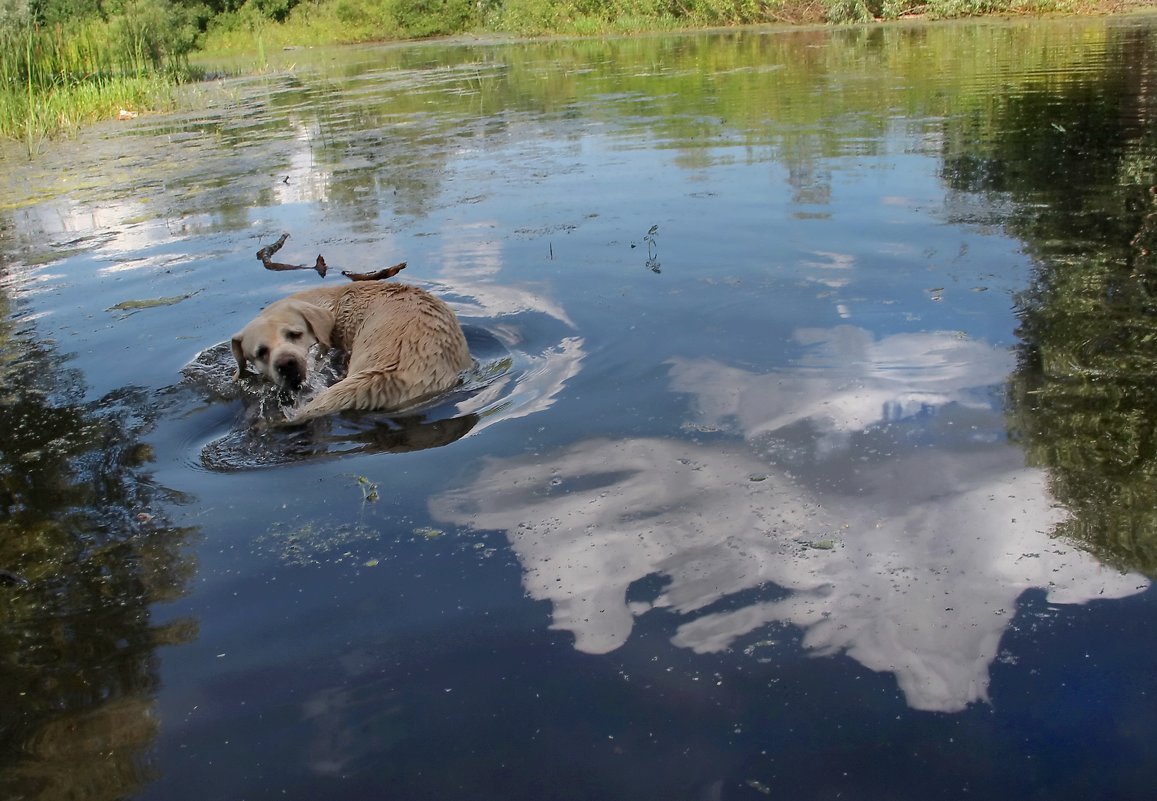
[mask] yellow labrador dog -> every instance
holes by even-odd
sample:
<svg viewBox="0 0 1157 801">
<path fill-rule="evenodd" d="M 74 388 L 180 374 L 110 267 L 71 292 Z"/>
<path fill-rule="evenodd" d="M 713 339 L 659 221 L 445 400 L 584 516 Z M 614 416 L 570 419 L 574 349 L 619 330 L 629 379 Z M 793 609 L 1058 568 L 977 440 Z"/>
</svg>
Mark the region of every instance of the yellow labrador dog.
<svg viewBox="0 0 1157 801">
<path fill-rule="evenodd" d="M 232 338 L 232 350 L 238 364 L 237 379 L 251 362 L 258 372 L 286 389 L 297 390 L 307 381 L 308 351 L 312 345 L 341 348 L 348 359 L 346 376 L 317 395 L 290 418 L 295 422 L 346 410 L 396 410 L 452 388 L 472 362 L 461 327 L 452 310 L 442 301 L 418 287 L 379 281 L 357 281 L 339 286 L 307 290 L 272 303 Z"/>
</svg>

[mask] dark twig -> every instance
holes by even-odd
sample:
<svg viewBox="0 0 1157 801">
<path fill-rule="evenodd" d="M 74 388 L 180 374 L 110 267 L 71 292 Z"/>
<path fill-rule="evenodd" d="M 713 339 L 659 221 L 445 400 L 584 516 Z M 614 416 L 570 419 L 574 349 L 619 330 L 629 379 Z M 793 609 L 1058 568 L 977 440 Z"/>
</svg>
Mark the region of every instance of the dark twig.
<svg viewBox="0 0 1157 801">
<path fill-rule="evenodd" d="M 289 233 L 283 233 L 281 237 L 274 243 L 259 250 L 256 255 L 267 270 L 279 271 L 309 269 L 314 269 L 321 277 L 325 277 L 328 267 L 320 254 L 312 268 L 305 265 L 295 265 L 271 261 L 272 257 L 284 244 L 289 237 Z"/>
<path fill-rule="evenodd" d="M 289 237 L 289 233 L 284 233 L 276 242 L 260 249 L 256 255 L 267 270 L 279 271 L 309 269 L 307 265 L 296 265 L 276 262 L 272 261 L 272 257 L 284 244 Z M 402 262 L 391 267 L 372 272 L 362 273 L 347 271 L 342 271 L 342 275 L 352 281 L 362 281 L 383 280 L 393 277 L 407 266 L 407 262 Z M 323 279 L 326 275 L 328 267 L 324 258 L 319 254 L 313 268 Z"/>
<path fill-rule="evenodd" d="M 373 272 L 363 273 L 357 273 L 349 271 L 342 271 L 342 275 L 353 281 L 385 280 L 392 277 L 398 273 L 407 266 L 407 262 L 402 262 L 391 267 Z"/>
<path fill-rule="evenodd" d="M 261 260 L 266 269 L 276 270 L 293 269 L 301 269 L 300 265 L 296 266 L 286 265 L 275 263 L 271 261 L 272 257 L 284 244 L 289 237 L 289 233 L 283 233 L 279 239 L 273 244 L 263 247 L 256 253 L 257 258 Z"/>
</svg>

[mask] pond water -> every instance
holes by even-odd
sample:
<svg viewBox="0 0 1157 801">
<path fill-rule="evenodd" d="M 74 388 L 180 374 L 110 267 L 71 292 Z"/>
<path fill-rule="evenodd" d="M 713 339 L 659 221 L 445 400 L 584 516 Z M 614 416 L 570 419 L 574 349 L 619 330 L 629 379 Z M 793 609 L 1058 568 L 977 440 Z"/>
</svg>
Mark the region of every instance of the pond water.
<svg viewBox="0 0 1157 801">
<path fill-rule="evenodd" d="M 2 429 L 0 436 L 0 796 L 12 799 L 726 799 L 1143 799 L 1157 781 L 1154 571 L 1157 567 L 1157 254 L 1157 51 L 1153 16 L 512 43 L 465 42 L 284 52 L 262 75 L 190 86 L 181 111 L 99 126 L 29 162 L 8 153 L 0 218 Z M 280 260 L 362 272 L 407 261 L 400 278 L 443 296 L 461 316 L 477 364 L 459 390 L 410 415 L 349 415 L 293 430 L 261 425 L 273 399 L 258 385 L 233 383 L 227 339 L 270 300 L 323 281 L 314 271 L 266 272 L 253 254 L 286 231 Z"/>
</svg>

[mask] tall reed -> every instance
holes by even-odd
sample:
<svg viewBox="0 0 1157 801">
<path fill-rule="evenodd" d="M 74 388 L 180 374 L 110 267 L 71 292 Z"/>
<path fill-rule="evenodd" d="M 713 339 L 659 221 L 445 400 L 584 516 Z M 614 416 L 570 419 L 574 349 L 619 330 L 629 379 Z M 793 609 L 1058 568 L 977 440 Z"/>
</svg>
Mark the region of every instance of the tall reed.
<svg viewBox="0 0 1157 801">
<path fill-rule="evenodd" d="M 91 19 L 64 25 L 40 26 L 28 18 L 7 19 L 0 29 L 0 137 L 24 141 L 30 156 L 37 152 L 45 140 L 93 121 L 116 116 L 121 109 L 142 110 L 168 106 L 172 103 L 174 86 L 189 74 L 186 56 L 193 43 L 189 35 L 186 47 L 173 37 L 157 37 L 156 12 L 162 8 L 158 0 L 148 0 L 126 7 L 126 14 L 107 21 Z"/>
</svg>

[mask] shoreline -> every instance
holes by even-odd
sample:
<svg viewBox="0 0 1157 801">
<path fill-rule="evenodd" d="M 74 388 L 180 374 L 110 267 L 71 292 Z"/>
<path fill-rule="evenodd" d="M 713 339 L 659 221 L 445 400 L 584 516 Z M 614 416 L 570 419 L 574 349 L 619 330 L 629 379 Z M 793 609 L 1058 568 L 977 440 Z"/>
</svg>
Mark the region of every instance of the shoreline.
<svg viewBox="0 0 1157 801">
<path fill-rule="evenodd" d="M 883 25 L 997 21 L 1070 19 L 1137 16 L 1157 14 L 1157 0 L 1079 0 L 1072 8 L 1042 10 L 1038 8 L 1008 9 L 977 14 L 944 15 L 927 10 L 901 14 L 895 18 L 875 17 L 863 20 L 834 22 L 826 20 L 818 3 L 811 6 L 817 13 L 808 18 L 771 20 L 730 24 L 697 24 L 687 19 L 640 18 L 641 25 L 619 27 L 609 21 L 590 31 L 575 30 L 575 22 L 548 30 L 529 32 L 482 27 L 469 31 L 427 36 L 354 35 L 325 37 L 327 26 L 320 20 L 304 20 L 291 16 L 284 22 L 268 21 L 244 33 L 210 30 L 193 58 L 199 62 L 216 57 L 264 57 L 266 49 L 283 50 L 355 46 L 411 46 L 425 44 L 509 44 L 523 42 L 559 41 L 598 38 L 624 38 L 702 33 L 721 33 L 746 30 L 805 31 L 811 29 L 829 29 L 872 28 Z"/>
</svg>

